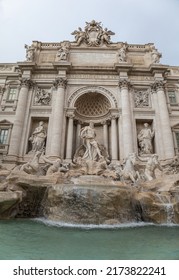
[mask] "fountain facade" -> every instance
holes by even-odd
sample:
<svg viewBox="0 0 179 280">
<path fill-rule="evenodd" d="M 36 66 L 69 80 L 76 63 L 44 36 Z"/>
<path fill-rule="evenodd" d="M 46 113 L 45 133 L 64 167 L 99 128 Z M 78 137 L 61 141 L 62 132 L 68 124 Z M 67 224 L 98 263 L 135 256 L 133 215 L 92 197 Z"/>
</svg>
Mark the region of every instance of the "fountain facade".
<svg viewBox="0 0 179 280">
<path fill-rule="evenodd" d="M 178 134 L 179 136 L 178 107 L 179 94 L 178 92 L 179 68 L 161 64 L 160 59 L 161 55 L 155 48 L 154 44 L 136 45 L 119 42 L 111 42 L 112 31 L 102 27 L 101 23 L 94 21 L 87 22 L 83 31 L 80 27 L 71 34 L 76 36 L 73 42 L 65 41 L 57 43 L 45 43 L 33 41 L 31 46 L 25 45 L 26 53 L 26 60 L 15 64 L 0 65 L 0 134 L 0 158 L 1 162 L 0 173 L 0 212 L 1 218 L 43 215 L 48 218 L 79 223 L 119 223 L 129 221 L 143 221 L 159 223 L 168 222 L 178 223 L 178 186 L 179 162 L 178 157 L 179 147 Z"/>
</svg>

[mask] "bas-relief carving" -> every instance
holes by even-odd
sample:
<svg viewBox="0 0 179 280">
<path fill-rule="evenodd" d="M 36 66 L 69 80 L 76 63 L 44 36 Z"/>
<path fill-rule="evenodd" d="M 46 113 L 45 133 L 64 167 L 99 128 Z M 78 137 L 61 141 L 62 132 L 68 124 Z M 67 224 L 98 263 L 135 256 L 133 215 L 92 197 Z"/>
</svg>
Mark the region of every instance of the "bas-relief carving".
<svg viewBox="0 0 179 280">
<path fill-rule="evenodd" d="M 14 71 L 14 66 L 10 67 L 12 66 L 8 66 L 4 65 L 3 67 L 0 67 L 0 72 L 9 72 Z"/>
<path fill-rule="evenodd" d="M 70 34 L 75 35 L 75 40 L 78 46 L 82 44 L 83 43 L 87 44 L 89 46 L 99 46 L 103 44 L 109 45 L 110 43 L 110 36 L 116 34 L 110 30 L 109 30 L 106 28 L 103 29 L 102 25 L 101 27 L 101 22 L 97 22 L 94 20 L 90 21 L 92 22 L 86 22 L 86 26 L 84 30 L 80 27 Z"/>
<path fill-rule="evenodd" d="M 149 90 L 135 90 L 134 93 L 134 103 L 136 108 L 138 108 L 149 107 L 150 103 L 149 105 Z"/>
<path fill-rule="evenodd" d="M 41 89 L 37 87 L 36 90 L 36 92 L 34 98 L 34 105 L 50 105 L 51 101 L 51 92 L 47 91 L 49 90 Z"/>
</svg>

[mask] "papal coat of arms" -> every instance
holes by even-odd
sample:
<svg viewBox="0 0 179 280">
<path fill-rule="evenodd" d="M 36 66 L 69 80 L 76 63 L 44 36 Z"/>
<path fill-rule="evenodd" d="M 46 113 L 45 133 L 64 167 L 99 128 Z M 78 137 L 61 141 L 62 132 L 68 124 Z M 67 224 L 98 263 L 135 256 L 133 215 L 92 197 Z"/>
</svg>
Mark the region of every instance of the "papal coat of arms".
<svg viewBox="0 0 179 280">
<path fill-rule="evenodd" d="M 89 46 L 98 46 L 104 44 L 110 44 L 110 36 L 116 34 L 110 30 L 109 30 L 106 28 L 103 29 L 101 25 L 101 22 L 97 22 L 94 20 L 90 21 L 92 22 L 86 22 L 86 26 L 83 31 L 81 27 L 80 27 L 70 34 L 75 35 L 75 40 L 78 46 L 82 43 L 86 43 Z"/>
</svg>

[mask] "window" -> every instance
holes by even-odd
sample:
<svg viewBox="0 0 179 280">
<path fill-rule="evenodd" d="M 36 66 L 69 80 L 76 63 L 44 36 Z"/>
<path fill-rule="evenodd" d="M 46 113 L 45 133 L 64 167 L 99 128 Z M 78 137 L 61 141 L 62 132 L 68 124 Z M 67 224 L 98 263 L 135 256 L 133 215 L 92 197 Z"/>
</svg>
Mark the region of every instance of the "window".
<svg viewBox="0 0 179 280">
<path fill-rule="evenodd" d="M 177 103 L 176 96 L 174 91 L 170 91 L 169 93 L 168 91 L 168 95 L 170 103 L 171 104 L 176 104 Z"/>
<path fill-rule="evenodd" d="M 0 129 L 0 144 L 7 144 L 8 133 L 8 129 Z"/>
<path fill-rule="evenodd" d="M 16 90 L 17 92 L 16 88 L 10 88 L 9 91 L 7 99 L 7 101 L 14 101 L 16 97 Z"/>
</svg>

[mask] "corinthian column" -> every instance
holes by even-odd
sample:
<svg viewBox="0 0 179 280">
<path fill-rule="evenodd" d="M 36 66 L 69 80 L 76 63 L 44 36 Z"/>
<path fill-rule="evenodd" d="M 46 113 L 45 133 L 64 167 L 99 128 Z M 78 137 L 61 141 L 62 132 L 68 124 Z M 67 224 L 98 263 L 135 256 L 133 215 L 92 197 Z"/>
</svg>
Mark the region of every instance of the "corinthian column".
<svg viewBox="0 0 179 280">
<path fill-rule="evenodd" d="M 28 93 L 29 89 L 32 85 L 33 84 L 31 80 L 26 78 L 23 78 L 21 82 L 21 88 L 19 94 L 16 112 L 15 119 L 12 131 L 10 144 L 9 151 L 9 155 L 18 156 L 21 145 L 22 134 L 24 125 L 25 116 L 27 112 L 27 107 Z"/>
<path fill-rule="evenodd" d="M 157 81 L 153 84 L 153 88 L 157 93 L 157 98 L 159 106 L 158 107 L 159 111 L 159 115 L 161 127 L 161 132 L 163 141 L 164 149 L 164 153 L 165 159 L 172 158 L 174 155 L 174 146 L 171 128 L 169 116 L 164 88 L 164 82 L 162 81 Z"/>
<path fill-rule="evenodd" d="M 51 156 L 55 156 L 57 157 L 61 155 L 61 151 L 62 135 L 63 130 L 64 110 L 64 106 L 65 90 L 67 82 L 68 81 L 64 78 L 57 78 L 54 83 L 54 88 L 55 86 L 56 90 L 57 91 L 53 92 L 52 120 L 51 140 L 51 150 L 50 154 Z"/>
<path fill-rule="evenodd" d="M 82 125 L 81 121 L 77 121 L 76 136 L 76 149 L 79 148 L 81 140 L 80 137 L 81 123 Z"/>
<path fill-rule="evenodd" d="M 73 141 L 73 124 L 74 114 L 72 113 L 68 114 L 67 115 L 68 119 L 69 119 L 68 123 L 67 138 L 66 153 L 66 159 L 71 161 L 72 157 Z"/>
<path fill-rule="evenodd" d="M 117 116 L 116 115 L 112 115 L 111 120 L 111 153 L 112 161 L 116 161 L 118 158 L 118 150 L 117 135 L 117 127 L 116 120 Z"/>
<path fill-rule="evenodd" d="M 108 153 L 108 126 L 107 121 L 103 121 L 101 124 L 103 125 L 103 136 L 104 146 L 106 149 Z"/>
<path fill-rule="evenodd" d="M 123 145 L 123 155 L 125 159 L 127 157 L 129 153 L 133 152 L 133 146 L 132 129 L 132 125 L 131 110 L 129 93 L 128 89 L 130 84 L 129 85 L 129 81 L 126 79 L 120 79 L 119 84 L 119 85 L 121 92 L 122 113 L 122 127 Z"/>
</svg>

